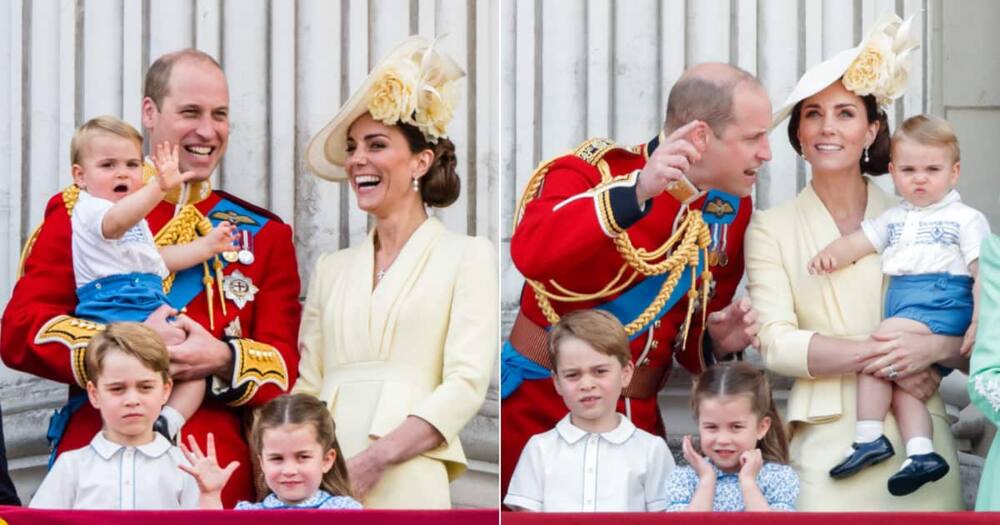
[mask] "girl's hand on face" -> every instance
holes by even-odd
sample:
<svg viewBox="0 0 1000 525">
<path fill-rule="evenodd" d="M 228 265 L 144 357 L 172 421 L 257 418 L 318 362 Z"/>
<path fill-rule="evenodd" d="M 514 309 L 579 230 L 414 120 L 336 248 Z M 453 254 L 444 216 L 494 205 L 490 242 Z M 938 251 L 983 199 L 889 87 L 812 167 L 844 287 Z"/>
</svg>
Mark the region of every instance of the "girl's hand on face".
<svg viewBox="0 0 1000 525">
<path fill-rule="evenodd" d="M 201 494 L 219 494 L 233 473 L 239 465 L 239 461 L 233 461 L 224 468 L 220 467 L 217 460 L 213 434 L 209 433 L 207 437 L 206 454 L 203 454 L 193 435 L 188 435 L 190 448 L 186 447 L 183 442 L 179 443 L 182 452 L 191 466 L 182 464 L 178 465 L 181 470 L 191 475 L 196 479 Z"/>
<path fill-rule="evenodd" d="M 699 454 L 693 447 L 692 440 L 690 435 L 685 435 L 682 444 L 682 450 L 684 458 L 690 465 L 700 480 L 714 480 L 716 477 L 714 469 L 707 459 Z"/>
<path fill-rule="evenodd" d="M 751 449 L 743 452 L 740 457 L 741 468 L 739 474 L 740 481 L 756 481 L 756 478 L 762 468 L 763 464 L 762 455 L 760 449 Z"/>
</svg>

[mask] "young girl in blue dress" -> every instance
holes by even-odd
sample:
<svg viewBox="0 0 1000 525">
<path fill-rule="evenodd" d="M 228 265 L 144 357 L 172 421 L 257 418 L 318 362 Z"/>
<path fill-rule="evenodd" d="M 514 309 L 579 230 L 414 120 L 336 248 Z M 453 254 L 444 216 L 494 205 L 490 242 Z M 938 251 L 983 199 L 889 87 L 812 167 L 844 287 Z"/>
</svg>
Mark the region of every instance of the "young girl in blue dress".
<svg viewBox="0 0 1000 525">
<path fill-rule="evenodd" d="M 685 436 L 682 445 L 684 457 L 690 465 L 675 468 L 668 484 L 668 511 L 749 511 L 794 510 L 799 490 L 798 476 L 788 464 L 787 440 L 765 372 L 745 362 L 726 362 L 713 365 L 698 378 L 692 390 L 691 405 L 698 423 L 701 453 L 695 450 L 690 436 Z"/>
<path fill-rule="evenodd" d="M 241 510 L 302 508 L 307 509 L 362 509 L 361 504 L 353 499 L 345 460 L 336 439 L 334 422 L 324 403 L 306 394 L 280 395 L 262 408 L 252 427 L 250 443 L 254 455 L 258 458 L 265 482 L 271 492 L 260 502 L 240 501 L 235 508 Z M 221 493 L 232 467 L 219 468 L 213 449 L 203 455 L 195 441 L 190 439 L 190 448 L 181 447 L 192 467 L 183 469 L 197 479 L 202 495 L 201 508 L 222 508 Z"/>
</svg>

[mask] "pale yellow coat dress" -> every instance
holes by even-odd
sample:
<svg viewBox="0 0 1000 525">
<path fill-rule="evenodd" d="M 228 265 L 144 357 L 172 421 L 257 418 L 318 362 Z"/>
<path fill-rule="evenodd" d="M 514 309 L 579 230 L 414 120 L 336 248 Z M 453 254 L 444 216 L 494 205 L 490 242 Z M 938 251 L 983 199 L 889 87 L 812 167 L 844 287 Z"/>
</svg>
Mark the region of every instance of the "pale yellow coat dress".
<svg viewBox="0 0 1000 525">
<path fill-rule="evenodd" d="M 327 403 L 334 418 L 338 440 L 346 459 L 359 454 L 378 438 L 392 431 L 411 414 L 421 418 L 438 430 L 447 442 L 436 448 L 389 469 L 362 504 L 371 508 L 449 508 L 449 482 L 465 472 L 466 461 L 458 435 L 461 429 L 480 409 L 495 365 L 499 339 L 497 253 L 488 240 L 449 233 L 437 219 L 429 218 L 415 231 L 378 285 L 373 289 L 374 246 L 372 234 L 360 245 L 320 256 L 311 278 L 300 330 L 300 376 L 293 390 L 316 396 Z"/>
<path fill-rule="evenodd" d="M 832 217 L 810 184 L 794 199 L 768 210 L 756 210 L 746 234 L 745 247 L 750 296 L 761 317 L 761 352 L 767 369 L 795 379 L 788 401 L 787 419 L 790 429 L 790 462 L 800 476 L 801 486 L 797 509 L 801 511 L 928 510 L 960 510 L 962 506 L 958 465 L 955 446 L 940 397 L 936 395 L 927 403 L 933 420 L 935 450 L 947 459 L 952 469 L 946 477 L 902 498 L 890 495 L 886 482 L 905 460 L 905 448 L 892 415 L 886 416 L 885 431 L 897 454 L 891 459 L 841 481 L 830 478 L 827 471 L 841 461 L 856 432 L 856 374 L 812 377 L 807 366 L 808 344 L 815 333 L 847 339 L 865 339 L 879 326 L 883 311 L 883 276 L 878 255 L 871 255 L 836 273 L 818 276 L 808 274 L 807 263 L 819 250 L 840 236 Z M 868 197 L 865 218 L 873 218 L 898 202 L 868 180 Z"/>
</svg>

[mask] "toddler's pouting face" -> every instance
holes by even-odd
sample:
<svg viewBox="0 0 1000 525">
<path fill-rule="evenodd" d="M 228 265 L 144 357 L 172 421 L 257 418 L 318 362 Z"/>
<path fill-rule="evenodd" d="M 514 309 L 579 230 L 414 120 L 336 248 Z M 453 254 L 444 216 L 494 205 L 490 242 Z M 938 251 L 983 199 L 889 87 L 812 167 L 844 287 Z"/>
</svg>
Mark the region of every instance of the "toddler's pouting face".
<svg viewBox="0 0 1000 525">
<path fill-rule="evenodd" d="M 315 495 L 320 487 L 323 475 L 333 467 L 337 453 L 332 449 L 324 452 L 318 440 L 316 429 L 313 424 L 288 424 L 264 430 L 261 439 L 260 461 L 267 485 L 281 501 L 287 504 L 297 504 Z"/>
<path fill-rule="evenodd" d="M 130 139 L 109 133 L 95 133 L 82 148 L 81 163 L 73 166 L 73 178 L 77 186 L 86 190 L 90 195 L 114 202 L 141 188 L 143 184 L 142 175 L 142 162 L 141 145 Z"/>
<path fill-rule="evenodd" d="M 556 390 L 562 397 L 572 415 L 571 419 L 574 425 L 589 432 L 606 432 L 612 430 L 617 426 L 618 418 L 616 411 L 617 402 L 624 387 L 628 385 L 634 370 L 631 363 L 623 367 L 615 357 L 601 353 L 595 350 L 586 342 L 571 336 L 559 343 L 556 375 L 554 379 Z"/>
<path fill-rule="evenodd" d="M 770 426 L 770 418 L 760 418 L 753 412 L 750 397 L 743 395 L 713 397 L 704 399 L 699 403 L 698 418 L 699 431 L 702 451 L 717 467 L 726 472 L 737 472 L 740 468 L 740 457 L 743 452 L 756 448 L 757 441 L 763 438 Z"/>
<path fill-rule="evenodd" d="M 912 205 L 923 207 L 940 201 L 958 181 L 960 169 L 960 163 L 954 161 L 952 150 L 946 146 L 920 144 L 914 140 L 905 139 L 896 141 L 893 145 L 893 161 L 889 166 L 895 186 L 903 198 Z"/>
<path fill-rule="evenodd" d="M 113 442 L 128 446 L 137 446 L 153 441 L 153 425 L 168 397 L 171 389 L 171 383 L 165 383 L 162 374 L 149 368 L 139 359 L 120 351 L 109 351 L 103 360 L 101 370 L 96 382 L 88 382 L 87 389 L 91 404 L 100 411 L 104 426 L 105 437 Z"/>
</svg>

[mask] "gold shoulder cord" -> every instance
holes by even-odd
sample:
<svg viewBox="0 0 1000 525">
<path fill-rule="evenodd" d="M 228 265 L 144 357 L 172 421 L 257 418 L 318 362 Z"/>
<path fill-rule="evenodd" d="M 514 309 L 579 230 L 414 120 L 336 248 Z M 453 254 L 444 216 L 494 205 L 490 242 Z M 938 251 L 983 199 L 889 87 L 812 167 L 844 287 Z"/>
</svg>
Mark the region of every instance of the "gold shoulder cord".
<svg viewBox="0 0 1000 525">
<path fill-rule="evenodd" d="M 539 307 L 550 324 L 556 324 L 560 318 L 551 304 L 551 300 L 562 302 L 578 302 L 598 300 L 616 295 L 633 283 L 639 274 L 646 276 L 668 275 L 657 295 L 638 317 L 625 325 L 626 333 L 631 336 L 650 323 L 671 296 L 685 268 L 690 267 L 692 282 L 688 294 L 688 303 L 682 348 L 686 346 L 688 329 L 698 295 L 696 278 L 700 251 L 707 262 L 707 251 L 711 241 L 710 231 L 703 219 L 701 211 L 688 209 L 686 215 L 674 233 L 656 250 L 650 251 L 634 246 L 626 231 L 614 238 L 615 245 L 624 262 L 617 275 L 599 291 L 585 294 L 571 291 L 551 279 L 548 284 L 560 293 L 549 292 L 544 283 L 528 279 L 526 281 L 532 288 Z M 522 220 L 524 210 L 530 201 L 538 197 L 553 159 L 542 163 L 530 177 L 515 213 L 514 228 Z M 587 142 L 573 153 L 596 167 L 603 162 L 603 155 L 617 146 L 605 139 L 598 139 Z M 708 291 L 713 277 L 707 265 L 702 273 L 702 305 L 707 305 Z M 707 307 L 702 307 L 702 324 L 707 314 Z M 602 180 L 609 176 L 601 169 Z"/>
</svg>

